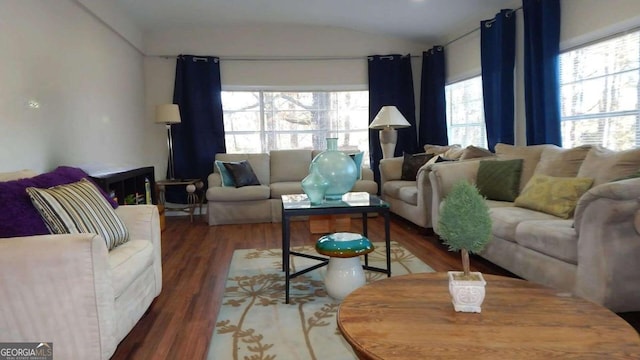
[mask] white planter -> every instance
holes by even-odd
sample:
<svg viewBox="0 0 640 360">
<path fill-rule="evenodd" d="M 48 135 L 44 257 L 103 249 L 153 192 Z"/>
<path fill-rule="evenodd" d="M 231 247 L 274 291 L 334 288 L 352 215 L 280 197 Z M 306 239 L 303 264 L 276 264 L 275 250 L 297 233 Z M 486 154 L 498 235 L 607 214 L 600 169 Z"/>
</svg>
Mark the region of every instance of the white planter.
<svg viewBox="0 0 640 360">
<path fill-rule="evenodd" d="M 463 272 L 455 271 L 448 271 L 449 285 L 449 289 L 454 307 L 455 311 L 460 312 L 470 312 L 481 313 L 481 305 L 485 296 L 485 288 L 486 282 L 480 272 L 471 272 L 471 273 L 479 276 L 480 280 L 458 280 L 454 279 L 454 274 L 463 274 Z"/>
</svg>

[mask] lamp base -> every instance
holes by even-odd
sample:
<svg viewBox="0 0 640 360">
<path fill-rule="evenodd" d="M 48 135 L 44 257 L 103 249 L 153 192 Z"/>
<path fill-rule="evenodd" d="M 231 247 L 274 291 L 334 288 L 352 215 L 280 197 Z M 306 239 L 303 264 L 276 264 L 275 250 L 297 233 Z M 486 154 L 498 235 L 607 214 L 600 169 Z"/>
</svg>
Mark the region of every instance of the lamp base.
<svg viewBox="0 0 640 360">
<path fill-rule="evenodd" d="M 383 155 L 383 159 L 392 158 L 394 157 L 395 149 L 397 141 L 397 130 L 393 128 L 387 127 L 380 131 L 379 136 L 381 146 Z"/>
</svg>

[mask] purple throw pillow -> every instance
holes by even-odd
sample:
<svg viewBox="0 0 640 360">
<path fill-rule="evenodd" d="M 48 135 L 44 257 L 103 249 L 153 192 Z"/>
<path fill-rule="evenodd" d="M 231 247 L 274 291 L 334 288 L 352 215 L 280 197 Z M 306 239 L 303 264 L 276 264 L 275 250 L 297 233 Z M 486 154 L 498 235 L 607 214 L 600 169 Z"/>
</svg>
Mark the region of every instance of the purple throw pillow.
<svg viewBox="0 0 640 360">
<path fill-rule="evenodd" d="M 3 208 L 0 212 L 0 238 L 48 234 L 50 233 L 39 213 L 33 205 L 26 191 L 26 187 L 47 188 L 54 186 L 76 182 L 84 178 L 90 178 L 82 169 L 65 166 L 61 166 L 50 172 L 41 174 L 34 177 L 4 182 L 0 182 L 0 204 L 3 204 Z M 105 193 L 102 189 L 98 187 L 103 195 L 110 203 L 115 208 L 119 205 Z"/>
</svg>

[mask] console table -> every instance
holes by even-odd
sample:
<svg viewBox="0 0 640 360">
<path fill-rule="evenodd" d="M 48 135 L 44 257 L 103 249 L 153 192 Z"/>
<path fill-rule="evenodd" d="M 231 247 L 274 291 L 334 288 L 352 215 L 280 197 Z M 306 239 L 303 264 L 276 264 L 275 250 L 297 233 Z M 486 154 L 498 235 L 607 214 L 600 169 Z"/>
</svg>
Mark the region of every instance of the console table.
<svg viewBox="0 0 640 360">
<path fill-rule="evenodd" d="M 292 217 L 297 216 L 348 214 L 362 214 L 363 235 L 368 238 L 367 214 L 374 212 L 384 216 L 385 228 L 386 258 L 386 269 L 369 266 L 366 254 L 364 269 L 381 272 L 391 276 L 390 245 L 390 225 L 389 204 L 374 195 L 363 192 L 352 192 L 344 195 L 340 201 L 326 201 L 319 205 L 312 205 L 305 194 L 282 195 L 282 243 L 283 271 L 285 271 L 285 303 L 289 304 L 289 291 L 290 279 L 324 266 L 328 264 L 329 258 L 290 251 L 290 222 Z M 290 255 L 299 256 L 317 260 L 321 263 L 292 274 L 290 272 Z"/>
<path fill-rule="evenodd" d="M 451 303 L 446 273 L 420 273 L 380 280 L 355 290 L 344 299 L 339 308 L 337 319 L 339 329 L 360 359 L 446 359 L 459 358 L 482 359 L 559 359 L 563 358 L 582 359 L 640 359 L 640 339 L 637 332 L 624 320 L 609 310 L 594 303 L 523 280 L 483 274 L 487 282 L 486 294 L 481 313 L 456 313 Z"/>
</svg>

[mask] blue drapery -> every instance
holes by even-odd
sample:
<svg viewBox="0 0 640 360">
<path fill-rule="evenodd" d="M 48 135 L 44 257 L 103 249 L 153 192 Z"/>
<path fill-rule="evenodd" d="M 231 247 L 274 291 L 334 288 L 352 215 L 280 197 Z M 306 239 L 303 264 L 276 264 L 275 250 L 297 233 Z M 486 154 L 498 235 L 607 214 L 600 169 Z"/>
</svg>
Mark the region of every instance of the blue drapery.
<svg viewBox="0 0 640 360">
<path fill-rule="evenodd" d="M 420 125 L 418 131 L 418 145 L 432 144 L 441 145 L 448 145 L 446 115 L 445 84 L 445 55 L 443 46 L 435 46 L 429 50 L 423 53 L 421 80 L 420 111 Z"/>
<path fill-rule="evenodd" d="M 394 156 L 402 156 L 403 152 L 415 153 L 417 149 L 417 138 L 415 114 L 415 106 L 413 80 L 410 55 L 377 55 L 368 57 L 369 101 L 369 124 L 384 105 L 395 105 L 411 125 L 412 127 L 397 129 L 398 137 Z M 373 171 L 375 181 L 380 185 L 379 162 L 382 157 L 382 151 L 379 140 L 379 130 L 369 130 L 369 142 L 370 164 Z"/>
<path fill-rule="evenodd" d="M 202 180 L 207 188 L 207 177 L 212 171 L 216 153 L 222 153 L 226 152 L 222 105 L 221 98 L 221 86 L 219 61 L 218 57 L 204 56 L 181 55 L 177 57 L 173 102 L 179 105 L 181 117 L 181 123 L 173 125 L 173 142 L 176 178 L 197 178 Z M 167 200 L 171 202 L 186 203 L 186 191 L 177 187 L 168 187 L 166 192 Z"/>
<path fill-rule="evenodd" d="M 514 81 L 515 49 L 516 15 L 514 11 L 509 9 L 503 9 L 494 19 L 482 21 L 480 26 L 481 32 L 481 57 L 483 98 L 488 148 L 492 151 L 498 142 L 514 144 Z"/>
<path fill-rule="evenodd" d="M 559 83 L 559 66 L 558 62 L 559 54 L 560 26 L 560 2 L 556 0 L 523 0 L 524 28 L 524 85 L 525 89 L 527 141 L 527 145 L 544 144 L 548 143 L 561 146 L 560 106 Z"/>
</svg>

